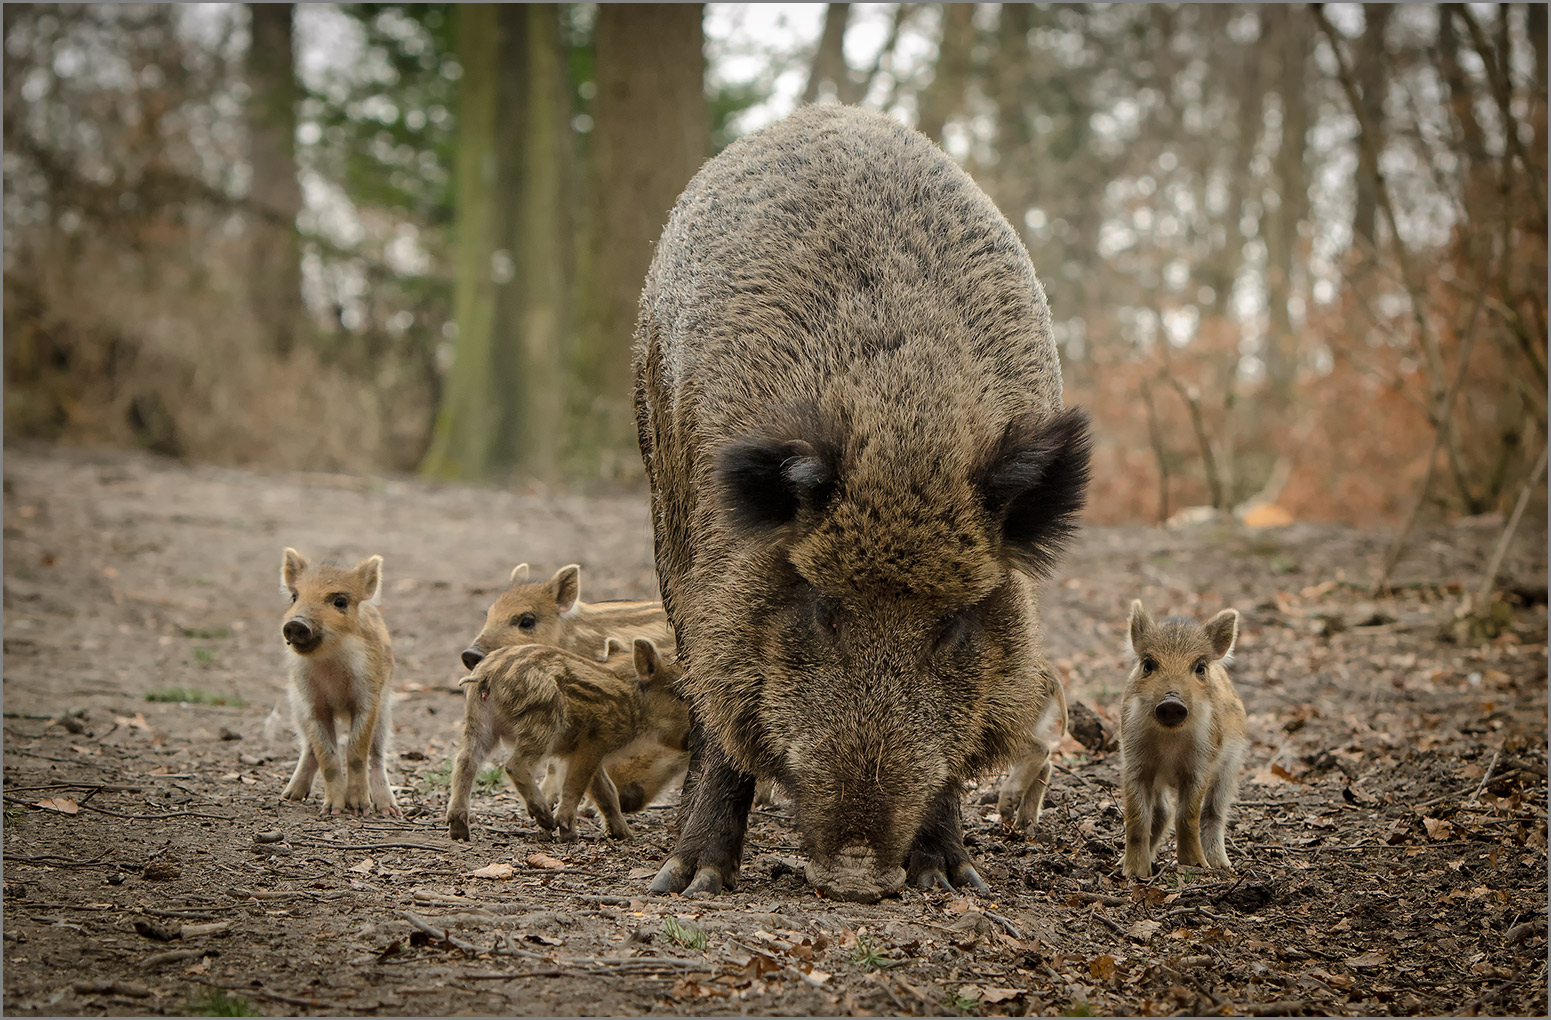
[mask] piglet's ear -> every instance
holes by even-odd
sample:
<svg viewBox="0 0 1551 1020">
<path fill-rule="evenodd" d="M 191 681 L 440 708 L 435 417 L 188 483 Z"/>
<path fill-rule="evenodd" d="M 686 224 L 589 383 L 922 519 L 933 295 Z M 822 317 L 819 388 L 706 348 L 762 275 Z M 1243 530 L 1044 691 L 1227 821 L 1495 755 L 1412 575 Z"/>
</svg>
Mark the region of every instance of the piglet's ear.
<svg viewBox="0 0 1551 1020">
<path fill-rule="evenodd" d="M 1140 600 L 1133 600 L 1128 617 L 1128 632 L 1131 649 L 1136 655 L 1141 653 L 1137 650 L 1142 647 L 1148 634 L 1153 629 L 1153 622 Z"/>
<path fill-rule="evenodd" d="M 363 601 L 369 601 L 377 597 L 380 591 L 381 583 L 381 571 L 383 560 L 380 555 L 374 555 L 357 564 L 354 570 L 366 594 Z"/>
<path fill-rule="evenodd" d="M 1231 653 L 1236 642 L 1239 619 L 1239 615 L 1235 609 L 1225 609 L 1212 618 L 1205 626 L 1206 632 L 1212 643 L 1214 655 L 1218 659 L 1223 659 Z"/>
<path fill-rule="evenodd" d="M 776 528 L 791 523 L 803 509 L 818 509 L 827 504 L 836 487 L 838 475 L 833 459 L 806 441 L 748 438 L 734 441 L 720 452 L 716 473 L 721 501 L 735 525 L 746 531 L 754 532 Z"/>
<path fill-rule="evenodd" d="M 636 638 L 633 645 L 634 661 L 638 680 L 642 686 L 648 686 L 655 680 L 660 670 L 661 662 L 657 648 L 651 640 L 644 638 Z"/>
<path fill-rule="evenodd" d="M 1090 440 L 1088 415 L 1074 406 L 1051 416 L 1030 416 L 1011 422 L 985 464 L 981 485 L 985 506 L 994 521 L 999 522 L 1002 553 L 1024 570 L 1038 577 L 1051 572 L 1062 549 L 1076 530 L 1079 514 L 1084 504 L 1089 473 Z"/>
<path fill-rule="evenodd" d="M 546 584 L 554 595 L 558 612 L 562 614 L 569 612 L 579 598 L 579 565 L 571 564 L 559 569 Z"/>
<path fill-rule="evenodd" d="M 514 585 L 526 582 L 529 576 L 529 565 L 526 563 L 519 563 L 512 571 L 510 577 L 509 584 Z"/>
<path fill-rule="evenodd" d="M 287 589 L 294 587 L 297 581 L 308 566 L 308 560 L 296 550 L 288 547 L 284 551 L 282 569 L 282 586 Z"/>
</svg>

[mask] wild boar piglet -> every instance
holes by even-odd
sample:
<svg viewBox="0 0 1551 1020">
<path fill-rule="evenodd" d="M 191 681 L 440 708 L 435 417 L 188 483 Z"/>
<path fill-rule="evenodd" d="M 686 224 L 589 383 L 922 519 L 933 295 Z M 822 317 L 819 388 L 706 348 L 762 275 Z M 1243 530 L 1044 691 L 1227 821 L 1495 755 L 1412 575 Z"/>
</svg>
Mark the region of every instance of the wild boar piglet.
<svg viewBox="0 0 1551 1020">
<path fill-rule="evenodd" d="M 1132 603 L 1129 618 L 1129 638 L 1136 660 L 1125 687 L 1121 726 L 1122 767 L 1125 807 L 1125 876 L 1150 878 L 1161 840 L 1170 819 L 1170 797 L 1176 801 L 1176 840 L 1179 864 L 1229 869 L 1225 840 L 1228 813 L 1237 793 L 1241 763 L 1246 745 L 1244 707 L 1225 669 L 1237 637 L 1238 612 L 1225 608 L 1204 625 L 1188 618 L 1169 618 L 1154 623 L 1139 600 Z"/>
<path fill-rule="evenodd" d="M 329 563 L 314 564 L 290 547 L 283 552 L 282 589 L 292 599 L 280 630 L 290 652 L 289 691 L 294 722 L 301 744 L 299 761 L 282 799 L 305 801 L 318 771 L 324 783 L 323 814 L 375 812 L 394 815 L 400 814 L 387 781 L 385 763 L 391 730 L 389 688 L 394 666 L 388 631 L 374 601 L 381 587 L 382 556 L 372 556 L 349 568 Z M 345 725 L 346 741 L 342 752 L 337 741 L 336 722 Z"/>
</svg>

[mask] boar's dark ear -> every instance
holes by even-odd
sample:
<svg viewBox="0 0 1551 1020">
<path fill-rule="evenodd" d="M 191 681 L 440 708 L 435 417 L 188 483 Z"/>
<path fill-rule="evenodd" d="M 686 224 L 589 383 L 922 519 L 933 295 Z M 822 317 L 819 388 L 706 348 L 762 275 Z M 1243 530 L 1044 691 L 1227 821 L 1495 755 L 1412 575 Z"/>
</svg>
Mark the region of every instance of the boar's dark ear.
<svg viewBox="0 0 1551 1020">
<path fill-rule="evenodd" d="M 562 614 L 569 612 L 579 598 L 579 565 L 572 564 L 559 568 L 546 585 L 554 595 L 558 612 Z"/>
<path fill-rule="evenodd" d="M 802 508 L 817 508 L 827 503 L 835 488 L 837 476 L 833 461 L 806 441 L 750 438 L 736 441 L 723 449 L 718 458 L 717 478 L 722 502 L 736 525 L 751 531 L 778 527 L 792 521 Z"/>
<path fill-rule="evenodd" d="M 1003 553 L 1024 569 L 1036 575 L 1048 574 L 1063 546 L 1076 530 L 1078 515 L 1084 503 L 1089 473 L 1090 444 L 1088 415 L 1075 406 L 1050 417 L 1026 417 L 1010 424 L 987 464 L 982 485 L 986 505 L 994 520 L 1000 521 Z"/>
</svg>

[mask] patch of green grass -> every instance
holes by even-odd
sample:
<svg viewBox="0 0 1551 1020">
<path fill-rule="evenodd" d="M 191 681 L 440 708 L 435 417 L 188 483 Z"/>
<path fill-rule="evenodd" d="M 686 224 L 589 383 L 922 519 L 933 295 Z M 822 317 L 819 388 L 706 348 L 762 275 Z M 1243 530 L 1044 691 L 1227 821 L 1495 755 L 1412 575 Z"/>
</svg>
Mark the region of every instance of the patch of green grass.
<svg viewBox="0 0 1551 1020">
<path fill-rule="evenodd" d="M 434 788 L 445 789 L 450 787 L 453 763 L 450 758 L 442 761 L 436 768 L 429 770 L 421 775 L 421 779 Z"/>
<path fill-rule="evenodd" d="M 219 988 L 208 988 L 200 992 L 190 994 L 187 1003 L 187 1016 L 260 1016 L 251 1000 L 244 996 L 231 993 Z"/>
<path fill-rule="evenodd" d="M 498 792 L 505 777 L 504 767 L 499 766 L 492 766 L 477 774 L 476 785 L 480 792 L 486 794 L 491 794 Z"/>
<path fill-rule="evenodd" d="M 202 640 L 218 640 L 230 638 L 232 633 L 228 627 L 216 627 L 214 628 L 182 628 L 182 633 L 186 638 Z"/>
<path fill-rule="evenodd" d="M 235 707 L 244 707 L 246 703 L 241 698 L 234 695 L 213 694 L 204 690 L 179 687 L 153 690 L 147 693 L 145 697 L 147 701 Z"/>
<path fill-rule="evenodd" d="M 197 576 L 190 579 L 192 584 L 201 587 L 211 588 L 216 587 L 216 581 L 212 578 L 204 576 Z"/>
<path fill-rule="evenodd" d="M 11 807 L 4 810 L 4 825 L 7 829 L 11 828 L 19 823 L 25 818 L 26 813 L 21 807 Z"/>
<path fill-rule="evenodd" d="M 673 943 L 687 949 L 702 951 L 707 948 L 707 933 L 693 922 L 684 922 L 670 915 L 663 920 L 662 929 L 664 936 Z"/>
<path fill-rule="evenodd" d="M 214 650 L 207 647 L 199 646 L 194 646 L 191 651 L 195 663 L 202 667 L 208 667 L 214 664 L 215 659 Z"/>
<path fill-rule="evenodd" d="M 896 965 L 899 961 L 884 956 L 881 948 L 869 937 L 865 935 L 858 935 L 856 943 L 851 952 L 852 962 L 860 969 L 864 971 L 873 971 Z"/>
<path fill-rule="evenodd" d="M 967 997 L 957 992 L 949 993 L 945 1001 L 945 1010 L 954 1013 L 974 1013 L 979 1009 L 981 1004 L 979 999 L 975 997 Z"/>
<path fill-rule="evenodd" d="M 1275 555 L 1270 558 L 1269 565 L 1274 574 L 1287 574 L 1295 572 L 1299 569 L 1297 563 L 1290 558 L 1282 555 Z"/>
<path fill-rule="evenodd" d="M 1086 1017 L 1095 1015 L 1092 1010 L 1091 1006 L 1084 1000 L 1080 999 L 1070 1001 L 1061 1011 L 1059 1015 L 1066 1016 L 1077 1016 Z"/>
</svg>

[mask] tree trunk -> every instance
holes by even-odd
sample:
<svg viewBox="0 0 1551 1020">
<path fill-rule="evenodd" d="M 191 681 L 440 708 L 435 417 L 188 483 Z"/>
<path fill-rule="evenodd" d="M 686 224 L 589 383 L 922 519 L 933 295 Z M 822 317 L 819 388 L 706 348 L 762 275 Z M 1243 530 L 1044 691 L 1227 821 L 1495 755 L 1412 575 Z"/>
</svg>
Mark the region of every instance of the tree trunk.
<svg viewBox="0 0 1551 1020">
<path fill-rule="evenodd" d="M 1303 11 L 1295 6 L 1280 9 L 1281 29 L 1269 35 L 1280 55 L 1280 79 L 1277 86 L 1283 111 L 1281 141 L 1275 160 L 1280 206 L 1268 216 L 1267 290 L 1270 331 L 1267 337 L 1265 358 L 1272 412 L 1286 408 L 1297 367 L 1298 351 L 1289 308 L 1300 251 L 1299 226 L 1307 216 L 1308 186 L 1305 155 L 1309 118 L 1305 72 L 1313 41 L 1312 29 Z"/>
<path fill-rule="evenodd" d="M 811 65 L 809 77 L 801 98 L 802 103 L 812 103 L 819 98 L 822 85 L 827 82 L 833 87 L 837 99 L 842 103 L 853 104 L 861 98 L 857 84 L 851 80 L 844 54 L 844 38 L 850 14 L 850 3 L 829 3 L 827 7 L 822 33 Z"/>
<path fill-rule="evenodd" d="M 671 207 L 708 154 L 709 114 L 704 95 L 703 4 L 600 4 L 594 31 L 596 92 L 586 243 L 579 268 L 579 326 L 570 363 L 570 452 L 579 470 L 608 477 L 639 471 L 631 392 L 631 346 L 640 289 Z"/>
<path fill-rule="evenodd" d="M 924 135 L 940 143 L 946 123 L 960 110 L 971 76 L 974 33 L 973 18 L 976 4 L 944 4 L 940 6 L 943 27 L 932 81 L 919 97 L 917 127 Z"/>
<path fill-rule="evenodd" d="M 557 475 L 563 406 L 563 360 L 568 318 L 569 205 L 566 184 L 569 166 L 570 110 L 558 4 L 464 5 L 457 10 L 456 49 L 464 73 L 460 87 L 459 134 L 455 188 L 457 356 L 443 396 L 435 436 L 422 470 L 436 476 L 476 478 L 514 474 L 548 481 Z"/>
<path fill-rule="evenodd" d="M 245 72 L 252 95 L 249 107 L 249 150 L 252 172 L 251 199 L 258 214 L 251 226 L 249 290 L 251 313 L 275 351 L 283 355 L 291 351 L 297 334 L 305 328 L 301 290 L 300 253 L 295 223 L 303 205 L 295 160 L 295 135 L 297 123 L 297 88 L 294 72 L 292 30 L 293 4 L 254 4 L 248 4 L 251 21 L 251 40 Z"/>
<path fill-rule="evenodd" d="M 1037 94 L 1028 37 L 1033 27 L 1031 8 L 1025 4 L 1004 3 L 1001 7 L 997 33 L 996 71 L 989 84 L 994 87 L 997 112 L 996 167 L 990 178 L 994 199 L 1021 237 L 1025 234 L 1025 217 L 1032 202 L 1034 139 L 1029 111 Z"/>
<path fill-rule="evenodd" d="M 1359 88 L 1367 122 L 1375 133 L 1373 154 L 1382 152 L 1384 145 L 1383 130 L 1384 116 L 1383 101 L 1388 82 L 1386 77 L 1388 55 L 1385 43 L 1385 35 L 1393 5 L 1382 3 L 1368 3 L 1364 5 L 1365 27 L 1356 62 Z M 1375 183 L 1379 169 L 1369 165 L 1370 151 L 1359 146 L 1359 168 L 1355 184 L 1356 196 L 1353 223 L 1353 237 L 1365 241 L 1369 252 L 1375 243 L 1378 207 Z"/>
<path fill-rule="evenodd" d="M 493 5 L 471 4 L 455 8 L 455 51 L 463 73 L 459 83 L 458 132 L 454 187 L 456 255 L 454 314 L 457 327 L 456 357 L 443 392 L 431 447 L 421 470 L 437 477 L 477 478 L 489 470 L 493 440 L 500 422 L 493 385 L 493 364 L 497 287 L 492 277 L 503 202 L 497 187 L 497 127 L 500 102 L 498 12 Z"/>
<path fill-rule="evenodd" d="M 492 453 L 492 466 L 547 480 L 555 478 L 559 465 L 564 386 L 564 357 L 569 323 L 570 201 L 570 88 L 561 37 L 560 4 L 511 4 L 500 6 L 501 33 L 507 60 L 503 66 L 499 161 L 502 194 L 507 206 L 501 249 L 510 253 L 511 276 L 498 283 L 494 369 L 501 425 Z"/>
</svg>

